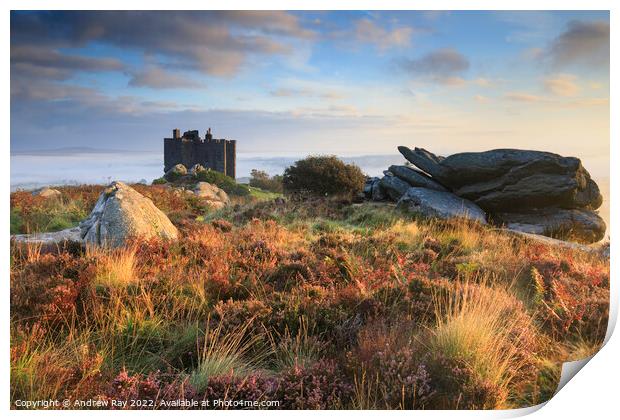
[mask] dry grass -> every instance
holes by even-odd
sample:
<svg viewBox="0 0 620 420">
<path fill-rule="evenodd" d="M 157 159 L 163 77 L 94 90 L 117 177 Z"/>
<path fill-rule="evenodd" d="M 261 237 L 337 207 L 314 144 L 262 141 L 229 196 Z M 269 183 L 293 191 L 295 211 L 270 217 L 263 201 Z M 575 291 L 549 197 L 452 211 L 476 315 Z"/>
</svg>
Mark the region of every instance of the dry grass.
<svg viewBox="0 0 620 420">
<path fill-rule="evenodd" d="M 136 246 L 132 246 L 125 248 L 102 248 L 89 246 L 85 254 L 96 261 L 95 265 L 96 269 L 95 285 L 110 287 L 120 287 L 139 282 L 137 274 Z"/>
<path fill-rule="evenodd" d="M 535 352 L 536 336 L 537 332 L 531 318 L 524 310 L 520 302 L 516 301 L 513 295 L 502 289 L 465 283 L 460 285 L 447 297 L 438 297 L 436 306 L 437 316 L 437 325 L 432 329 L 429 349 L 432 353 L 441 354 L 450 359 L 464 361 L 483 382 L 489 382 L 502 391 L 502 395 L 510 396 L 512 383 L 532 361 L 523 357 L 524 351 L 523 346 L 531 346 L 528 351 Z"/>
</svg>

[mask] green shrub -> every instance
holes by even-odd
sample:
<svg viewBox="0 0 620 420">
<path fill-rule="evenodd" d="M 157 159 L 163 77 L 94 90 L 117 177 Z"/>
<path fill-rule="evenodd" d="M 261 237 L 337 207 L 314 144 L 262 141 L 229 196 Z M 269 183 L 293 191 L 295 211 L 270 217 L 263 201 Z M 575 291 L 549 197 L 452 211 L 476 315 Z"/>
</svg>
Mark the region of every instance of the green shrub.
<svg viewBox="0 0 620 420">
<path fill-rule="evenodd" d="M 199 172 L 196 176 L 198 181 L 207 182 L 215 185 L 222 189 L 229 194 L 240 196 L 246 196 L 250 194 L 250 190 L 246 185 L 238 184 L 233 178 L 229 177 L 222 173 L 216 171 L 208 170 Z"/>
<path fill-rule="evenodd" d="M 23 226 L 24 222 L 19 210 L 17 209 L 11 209 L 10 218 L 10 233 L 11 235 L 15 234 L 19 234 L 22 233 Z"/>
<path fill-rule="evenodd" d="M 154 179 L 152 182 L 153 185 L 167 184 L 167 180 L 163 177 L 159 177 L 161 178 Z"/>
<path fill-rule="evenodd" d="M 284 171 L 283 180 L 283 188 L 286 193 L 297 193 L 323 196 L 336 195 L 352 195 L 361 191 L 365 181 L 365 176 L 357 165 L 346 164 L 335 156 L 311 156 L 298 161 Z"/>
<path fill-rule="evenodd" d="M 251 187 L 255 187 L 267 191 L 279 193 L 283 193 L 283 184 L 282 186 L 283 176 L 281 175 L 275 175 L 271 177 L 265 172 L 255 169 L 251 170 L 251 178 L 249 184 Z"/>
</svg>

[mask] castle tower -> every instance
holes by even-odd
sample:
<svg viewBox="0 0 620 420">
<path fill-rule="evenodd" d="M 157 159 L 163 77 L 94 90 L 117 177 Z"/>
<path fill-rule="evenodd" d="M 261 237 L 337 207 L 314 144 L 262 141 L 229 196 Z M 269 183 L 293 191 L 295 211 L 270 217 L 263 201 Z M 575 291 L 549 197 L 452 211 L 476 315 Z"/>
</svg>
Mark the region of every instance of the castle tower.
<svg viewBox="0 0 620 420">
<path fill-rule="evenodd" d="M 173 133 L 172 138 L 164 138 L 164 171 L 166 172 L 175 165 L 180 163 L 189 168 L 196 164 L 218 171 L 234 179 L 236 175 L 236 140 L 214 139 L 210 127 L 207 131 L 204 139 L 200 137 L 198 130 L 192 130 L 186 131 L 181 135 L 179 129 L 173 129 Z"/>
</svg>

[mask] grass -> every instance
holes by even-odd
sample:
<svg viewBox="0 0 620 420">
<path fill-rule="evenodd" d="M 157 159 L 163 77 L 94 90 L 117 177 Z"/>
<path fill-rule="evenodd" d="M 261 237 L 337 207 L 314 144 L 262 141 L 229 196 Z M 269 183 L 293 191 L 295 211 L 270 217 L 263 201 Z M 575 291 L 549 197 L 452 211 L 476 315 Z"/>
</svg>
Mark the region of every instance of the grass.
<svg viewBox="0 0 620 420">
<path fill-rule="evenodd" d="M 342 199 L 276 200 L 263 196 L 234 197 L 234 205 L 213 212 L 191 197 L 176 195 L 164 186 L 134 186 L 151 199 L 178 226 L 182 238 L 174 243 L 156 239 L 113 250 L 89 248 L 45 252 L 40 245 L 11 246 L 11 402 L 21 399 L 201 399 L 226 398 L 279 400 L 282 408 L 426 409 L 437 408 L 516 408 L 540 403 L 551 397 L 557 385 L 560 363 L 596 353 L 604 338 L 609 306 L 609 260 L 596 255 L 535 244 L 475 224 L 416 220 L 399 213 L 391 205 L 353 204 Z M 12 224 L 31 227 L 47 205 L 87 209 L 95 202 L 101 186 L 61 187 L 62 201 L 49 204 L 23 191 L 11 194 Z"/>
<path fill-rule="evenodd" d="M 223 332 L 223 325 L 221 321 L 214 329 L 208 329 L 205 334 L 204 342 L 199 354 L 198 366 L 190 375 L 189 382 L 195 387 L 198 392 L 205 392 L 210 379 L 222 376 L 237 378 L 246 377 L 259 368 L 266 356 L 266 352 L 250 355 L 250 351 L 254 345 L 262 340 L 262 335 L 257 334 L 247 339 L 245 326 L 234 332 Z"/>
<path fill-rule="evenodd" d="M 250 196 L 257 200 L 270 200 L 274 199 L 278 197 L 282 197 L 282 194 L 268 191 L 260 189 L 261 188 L 253 187 L 249 186 L 248 188 L 250 193 Z"/>
<path fill-rule="evenodd" d="M 136 266 L 136 247 L 131 247 L 116 249 L 109 249 L 94 247 L 89 247 L 87 251 L 87 255 L 96 260 L 96 272 L 94 282 L 94 286 L 115 287 L 123 287 L 138 281 Z"/>
<path fill-rule="evenodd" d="M 462 362 L 471 369 L 475 379 L 493 386 L 502 398 L 507 398 L 512 392 L 511 386 L 514 380 L 524 369 L 529 360 L 523 356 L 523 346 L 533 346 L 529 349 L 535 352 L 536 334 L 532 320 L 522 310 L 522 306 L 508 293 L 499 288 L 494 288 L 475 286 L 466 283 L 459 286 L 450 297 L 438 300 L 437 307 L 437 323 L 433 330 L 429 344 L 429 350 L 434 354 L 440 354 L 449 359 Z M 502 407 L 506 402 L 499 399 L 494 402 Z"/>
</svg>

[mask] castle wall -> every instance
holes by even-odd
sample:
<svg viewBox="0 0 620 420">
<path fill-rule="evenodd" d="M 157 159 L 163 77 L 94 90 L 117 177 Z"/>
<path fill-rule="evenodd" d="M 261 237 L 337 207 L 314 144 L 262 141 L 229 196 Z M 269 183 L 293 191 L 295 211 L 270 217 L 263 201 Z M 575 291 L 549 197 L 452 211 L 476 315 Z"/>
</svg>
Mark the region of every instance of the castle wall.
<svg viewBox="0 0 620 420">
<path fill-rule="evenodd" d="M 221 172 L 235 179 L 236 171 L 236 141 L 232 140 L 218 139 L 209 139 L 205 140 L 197 136 L 197 131 L 185 132 L 183 138 L 164 138 L 164 171 L 167 171 L 175 165 L 181 163 L 189 169 L 196 164 Z"/>
<path fill-rule="evenodd" d="M 226 174 L 234 179 L 236 178 L 236 140 L 230 140 L 226 142 Z"/>
</svg>

